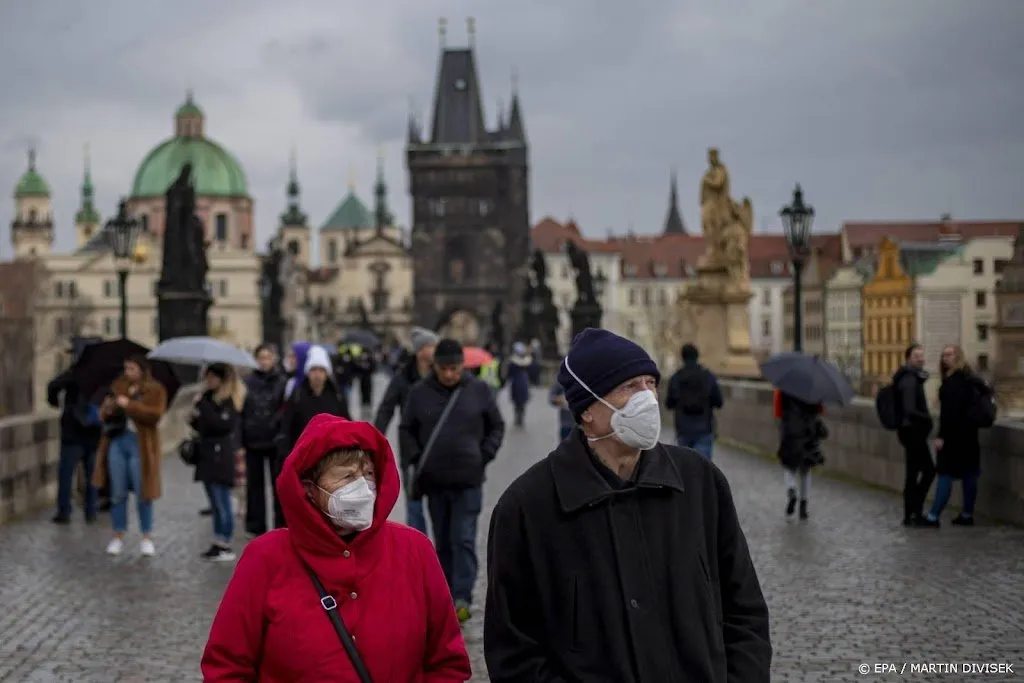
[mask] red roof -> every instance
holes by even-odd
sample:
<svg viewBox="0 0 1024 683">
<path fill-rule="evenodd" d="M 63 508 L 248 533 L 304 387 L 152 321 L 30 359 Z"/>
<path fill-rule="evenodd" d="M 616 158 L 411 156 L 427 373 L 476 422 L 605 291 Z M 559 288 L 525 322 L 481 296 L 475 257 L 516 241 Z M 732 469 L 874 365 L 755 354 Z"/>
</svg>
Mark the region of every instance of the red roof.
<svg viewBox="0 0 1024 683">
<path fill-rule="evenodd" d="M 1021 221 L 941 221 L 871 222 L 848 222 L 842 225 L 850 247 L 854 249 L 862 247 L 875 247 L 887 236 L 903 242 L 926 242 L 937 241 L 942 234 L 958 234 L 967 239 L 1002 236 L 1016 237 Z"/>
</svg>

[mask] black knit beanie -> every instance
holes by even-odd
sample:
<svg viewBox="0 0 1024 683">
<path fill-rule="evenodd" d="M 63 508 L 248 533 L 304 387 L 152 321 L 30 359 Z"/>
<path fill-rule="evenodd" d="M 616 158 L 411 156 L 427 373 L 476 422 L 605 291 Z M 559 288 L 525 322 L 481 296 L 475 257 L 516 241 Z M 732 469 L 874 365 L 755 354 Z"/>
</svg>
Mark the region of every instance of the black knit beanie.
<svg viewBox="0 0 1024 683">
<path fill-rule="evenodd" d="M 648 374 L 660 381 L 660 373 L 656 364 L 644 349 L 634 342 L 603 329 L 586 328 L 575 337 L 569 350 L 560 367 L 557 380 L 564 389 L 570 411 L 577 417 L 599 398 L 604 396 L 627 380 Z"/>
</svg>

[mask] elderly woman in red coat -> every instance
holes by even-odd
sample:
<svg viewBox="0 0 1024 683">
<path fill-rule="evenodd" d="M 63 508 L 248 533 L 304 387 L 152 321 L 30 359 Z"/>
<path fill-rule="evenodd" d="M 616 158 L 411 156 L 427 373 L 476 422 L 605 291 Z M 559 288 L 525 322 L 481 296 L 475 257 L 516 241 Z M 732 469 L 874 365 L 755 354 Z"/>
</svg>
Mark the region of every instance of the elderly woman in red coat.
<svg viewBox="0 0 1024 683">
<path fill-rule="evenodd" d="M 462 683 L 471 677 L 470 663 L 446 582 L 434 550 L 427 537 L 410 527 L 387 521 L 401 487 L 395 460 L 386 438 L 370 424 L 322 414 L 310 421 L 285 463 L 275 486 L 289 527 L 275 530 L 248 543 L 217 611 L 201 663 L 205 683 L 250 681 L 255 683 L 352 682 L 371 680 L 377 683 Z M 325 607 L 311 574 L 315 575 L 333 600 L 369 676 L 360 675 Z"/>
</svg>

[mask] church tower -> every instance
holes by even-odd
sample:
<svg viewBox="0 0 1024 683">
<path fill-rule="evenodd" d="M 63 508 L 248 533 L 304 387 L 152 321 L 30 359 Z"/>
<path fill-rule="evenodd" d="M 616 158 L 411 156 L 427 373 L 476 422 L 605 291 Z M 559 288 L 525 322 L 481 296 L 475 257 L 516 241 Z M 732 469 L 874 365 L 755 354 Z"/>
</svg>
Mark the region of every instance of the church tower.
<svg viewBox="0 0 1024 683">
<path fill-rule="evenodd" d="M 290 156 L 290 162 L 289 181 L 287 185 L 287 210 L 281 214 L 279 232 L 283 247 L 293 262 L 302 267 L 308 267 L 310 263 L 311 249 L 311 233 L 308 223 L 308 216 L 300 209 L 300 188 L 297 176 L 297 165 L 294 149 Z"/>
<path fill-rule="evenodd" d="M 678 194 L 676 173 L 672 170 L 670 181 L 670 188 L 669 207 L 664 226 L 664 234 L 687 234 L 687 232 L 678 205 Z"/>
<path fill-rule="evenodd" d="M 87 145 L 85 150 L 84 161 L 84 172 L 81 190 L 81 203 L 75 217 L 77 248 L 81 248 L 96 234 L 100 227 L 101 218 L 94 204 L 94 190 L 91 178 L 89 151 Z"/>
<path fill-rule="evenodd" d="M 505 329 L 518 329 L 529 255 L 528 147 L 523 116 L 515 77 L 507 120 L 493 130 L 487 129 L 475 52 L 475 27 L 472 19 L 467 20 L 468 46 L 451 48 L 446 45 L 447 24 L 441 19 L 441 46 L 431 128 L 424 132 L 414 115 L 410 117 L 406 154 L 412 204 L 412 247 L 414 278 L 414 323 L 460 338 L 464 343 L 479 344 L 489 342 L 496 305 L 501 303 L 505 318 L 501 322 Z"/>
<path fill-rule="evenodd" d="M 28 168 L 19 180 L 14 192 L 15 208 L 15 216 L 11 224 L 12 244 L 16 258 L 32 258 L 52 253 L 54 238 L 50 189 L 44 178 L 37 172 L 35 149 L 30 149 L 28 155 Z"/>
</svg>

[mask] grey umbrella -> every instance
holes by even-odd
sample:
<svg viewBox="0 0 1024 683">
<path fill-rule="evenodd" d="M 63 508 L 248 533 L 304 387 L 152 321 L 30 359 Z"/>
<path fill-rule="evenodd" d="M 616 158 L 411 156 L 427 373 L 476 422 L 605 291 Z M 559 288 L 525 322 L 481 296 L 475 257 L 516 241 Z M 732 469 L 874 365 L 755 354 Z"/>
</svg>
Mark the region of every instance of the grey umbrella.
<svg viewBox="0 0 1024 683">
<path fill-rule="evenodd" d="M 251 354 L 228 343 L 208 337 L 180 337 L 167 340 L 148 354 L 148 358 L 183 364 L 200 366 L 218 363 L 239 367 L 252 368 L 259 367 Z"/>
<path fill-rule="evenodd" d="M 849 382 L 834 364 L 817 356 L 796 352 L 784 352 L 771 357 L 761 364 L 762 375 L 776 388 L 783 392 L 803 401 L 814 404 L 845 405 L 854 397 L 855 393 Z"/>
<path fill-rule="evenodd" d="M 340 343 L 343 344 L 355 344 L 366 347 L 374 348 L 380 346 L 380 339 L 373 333 L 368 330 L 362 329 L 354 329 L 345 334 Z"/>
</svg>

